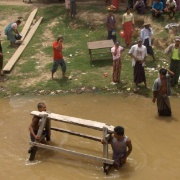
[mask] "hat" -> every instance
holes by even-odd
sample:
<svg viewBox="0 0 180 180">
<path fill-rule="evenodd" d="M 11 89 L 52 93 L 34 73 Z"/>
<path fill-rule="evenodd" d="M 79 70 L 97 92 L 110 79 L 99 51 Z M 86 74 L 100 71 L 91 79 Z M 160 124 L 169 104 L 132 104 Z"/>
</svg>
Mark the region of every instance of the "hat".
<svg viewBox="0 0 180 180">
<path fill-rule="evenodd" d="M 148 22 L 144 22 L 143 26 L 147 26 L 151 24 Z"/>
<path fill-rule="evenodd" d="M 142 40 L 139 36 L 137 39 L 137 42 L 142 42 Z"/>
</svg>

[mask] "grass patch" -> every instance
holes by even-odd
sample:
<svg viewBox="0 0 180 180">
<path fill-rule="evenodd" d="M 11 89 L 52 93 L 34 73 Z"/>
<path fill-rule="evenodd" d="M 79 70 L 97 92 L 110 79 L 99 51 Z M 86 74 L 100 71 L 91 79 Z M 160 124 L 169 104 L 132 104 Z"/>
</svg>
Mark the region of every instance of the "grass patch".
<svg viewBox="0 0 180 180">
<path fill-rule="evenodd" d="M 20 93 L 28 93 L 44 91 L 49 93 L 61 90 L 71 92 L 75 92 L 83 88 L 92 90 L 95 89 L 99 92 L 113 92 L 133 93 L 134 86 L 133 79 L 133 71 L 131 58 L 128 54 L 129 48 L 126 48 L 122 59 L 121 83 L 116 85 L 112 85 L 112 60 L 105 60 L 109 55 L 101 54 L 102 50 L 94 51 L 94 53 L 100 53 L 99 55 L 94 55 L 98 58 L 102 58 L 102 60 L 97 61 L 93 61 L 92 66 L 90 64 L 89 53 L 87 47 L 87 42 L 107 39 L 106 38 L 107 34 L 106 27 L 104 23 L 107 16 L 107 12 L 105 7 L 88 4 L 78 4 L 78 10 L 77 19 L 73 20 L 67 15 L 63 4 L 57 5 L 44 6 L 39 8 L 36 18 L 37 20 L 42 16 L 43 20 L 30 42 L 18 61 L 13 70 L 8 76 L 8 80 L 3 85 L 7 91 L 3 92 L 0 92 L 0 95 L 9 93 L 13 94 Z M 151 97 L 151 88 L 154 81 L 158 76 L 158 69 L 161 67 L 169 68 L 169 61 L 167 55 L 164 54 L 164 47 L 169 45 L 170 41 L 167 41 L 169 33 L 163 29 L 168 22 L 169 21 L 153 20 L 152 27 L 157 30 L 154 33 L 154 50 L 157 61 L 153 61 L 149 55 L 147 58 L 146 67 L 146 73 L 147 83 L 150 89 L 145 89 L 143 85 L 140 86 L 139 94 L 147 97 Z M 53 56 L 52 42 L 56 40 L 57 36 L 61 34 L 64 36 L 63 51 L 64 58 L 67 64 L 67 75 L 72 77 L 72 79 L 61 79 L 61 69 L 60 66 L 55 74 L 55 80 L 50 80 Z M 21 17 L 22 9 L 25 13 L 25 21 L 32 10 L 31 7 L 4 6 L 0 8 L 2 15 L 0 15 L 1 19 L 4 18 L 4 13 L 7 17 L 9 12 L 13 7 L 13 12 Z M 9 42 L 4 39 L 3 43 L 4 58 L 5 56 L 4 65 L 16 50 L 7 46 Z M 120 10 L 119 13 L 115 14 L 119 31 L 121 28 L 121 21 L 124 10 Z M 179 88 L 177 89 L 173 88 L 173 94 L 177 96 L 180 92 Z M 124 47 L 124 42 L 117 33 L 117 38 Z M 179 22 L 178 16 L 180 18 L 179 13 L 176 14 L 176 22 Z M 33 81 L 33 83 L 26 82 L 28 78 Z M 142 17 L 137 15 L 136 18 L 141 20 L 142 20 Z M 108 77 L 104 77 L 104 72 L 108 73 Z M 149 18 L 150 14 L 144 16 L 144 18 Z M 136 27 L 141 28 L 137 23 Z"/>
</svg>

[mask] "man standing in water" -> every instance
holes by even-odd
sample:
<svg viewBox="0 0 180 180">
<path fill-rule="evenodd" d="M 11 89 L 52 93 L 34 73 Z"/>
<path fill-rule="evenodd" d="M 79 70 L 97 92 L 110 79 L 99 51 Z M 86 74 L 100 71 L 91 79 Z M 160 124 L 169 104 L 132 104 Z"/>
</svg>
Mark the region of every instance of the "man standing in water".
<svg viewBox="0 0 180 180">
<path fill-rule="evenodd" d="M 159 78 L 157 78 L 154 82 L 153 88 L 152 89 L 153 91 L 153 95 L 152 102 L 155 103 L 157 98 L 157 102 L 158 112 L 159 116 L 171 116 L 171 109 L 170 102 L 168 96 L 170 96 L 171 92 L 170 85 L 170 77 L 174 76 L 174 73 L 171 71 L 163 68 L 159 70 Z M 167 73 L 168 71 L 168 75 Z"/>
<path fill-rule="evenodd" d="M 112 159 L 114 160 L 114 164 L 113 164 L 116 169 L 125 164 L 128 156 L 129 156 L 132 151 L 132 144 L 130 138 L 129 138 L 125 135 L 124 134 L 124 128 L 121 126 L 116 126 L 114 129 L 114 133 L 112 133 L 109 140 L 108 139 L 108 143 L 110 143 L 113 151 L 113 154 Z M 101 140 L 102 144 L 106 143 L 105 140 Z"/>
<path fill-rule="evenodd" d="M 37 135 L 39 129 L 39 125 L 41 118 L 42 117 L 34 116 L 33 115 L 32 121 L 29 127 L 31 141 L 33 142 L 36 141 L 40 141 L 43 143 L 47 143 L 45 142 L 48 141 L 50 140 L 50 132 L 46 132 L 48 131 L 46 130 L 42 133 L 45 135 L 46 139 L 46 141 L 45 141 L 44 137 L 42 140 Z M 39 112 L 46 111 L 46 105 L 44 103 L 40 102 L 41 103 L 38 103 L 37 107 Z"/>
</svg>

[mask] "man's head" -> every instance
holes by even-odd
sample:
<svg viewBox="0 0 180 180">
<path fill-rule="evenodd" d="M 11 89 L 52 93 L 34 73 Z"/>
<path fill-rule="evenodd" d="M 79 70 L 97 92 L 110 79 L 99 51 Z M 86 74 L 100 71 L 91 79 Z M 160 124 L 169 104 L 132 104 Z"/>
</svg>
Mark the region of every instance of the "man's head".
<svg viewBox="0 0 180 180">
<path fill-rule="evenodd" d="M 114 129 L 114 133 L 115 137 L 120 136 L 124 136 L 124 128 L 121 126 L 116 126 Z"/>
<path fill-rule="evenodd" d="M 131 8 L 129 7 L 126 8 L 126 13 L 129 13 L 127 14 L 131 13 Z"/>
<path fill-rule="evenodd" d="M 41 102 L 37 104 L 38 111 L 42 112 L 40 111 L 46 111 L 46 107 L 45 103 Z"/>
<path fill-rule="evenodd" d="M 118 47 L 119 47 L 120 43 L 119 42 L 115 42 L 115 46 Z"/>
<path fill-rule="evenodd" d="M 21 24 L 21 20 L 18 19 L 16 22 L 17 25 L 20 25 Z"/>
<path fill-rule="evenodd" d="M 64 39 L 62 35 L 60 35 L 57 37 L 57 41 L 61 41 L 61 43 Z"/>
<path fill-rule="evenodd" d="M 166 77 L 167 71 L 166 69 L 162 68 L 159 70 L 160 77 L 163 77 L 161 78 Z"/>
<path fill-rule="evenodd" d="M 139 36 L 137 39 L 138 46 L 141 47 L 142 45 L 142 40 Z"/>
<path fill-rule="evenodd" d="M 180 37 L 176 37 L 175 39 L 175 43 L 176 45 L 180 45 Z"/>
</svg>

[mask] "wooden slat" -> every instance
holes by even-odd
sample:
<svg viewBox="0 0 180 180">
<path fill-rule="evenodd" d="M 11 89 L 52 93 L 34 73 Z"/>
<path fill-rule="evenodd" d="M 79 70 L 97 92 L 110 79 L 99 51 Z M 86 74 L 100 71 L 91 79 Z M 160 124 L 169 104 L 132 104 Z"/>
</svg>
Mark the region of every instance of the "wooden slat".
<svg viewBox="0 0 180 180">
<path fill-rule="evenodd" d="M 57 114 L 53 113 L 41 112 L 37 111 L 33 111 L 32 110 L 31 115 L 33 115 L 41 117 L 44 115 L 42 114 L 48 114 L 48 118 L 49 118 L 56 121 L 72 124 L 78 125 L 84 127 L 90 128 L 98 130 L 103 131 L 103 127 L 106 127 L 107 128 L 109 133 L 114 131 L 114 126 L 110 125 L 108 125 L 105 123 L 89 120 L 78 118 L 67 116 Z"/>
<path fill-rule="evenodd" d="M 80 133 L 71 131 L 69 130 L 59 128 L 53 127 L 51 127 L 51 130 L 53 130 L 61 132 L 66 133 L 77 136 L 85 138 L 92 140 L 99 141 L 100 143 L 101 139 L 101 138 L 93 136 Z"/>
<path fill-rule="evenodd" d="M 50 146 L 51 145 L 46 145 L 35 142 L 29 142 L 29 144 L 35 146 L 51 150 L 60 152 L 70 155 L 68 154 L 73 155 L 79 157 L 87 158 L 93 160 L 94 160 L 108 164 L 113 164 L 114 162 L 114 160 L 103 158 L 96 156 L 86 154 L 74 151 L 68 150 L 63 148 Z"/>
<path fill-rule="evenodd" d="M 47 119 L 47 117 L 46 119 L 47 115 L 44 115 L 41 120 L 39 129 L 38 130 L 37 136 L 41 138 L 41 137 L 43 133 L 43 131 L 45 127 Z M 37 142 L 37 141 L 36 140 L 36 142 Z"/>
<path fill-rule="evenodd" d="M 37 8 L 33 10 L 29 16 L 21 32 L 22 37 L 21 40 L 22 41 L 23 41 L 31 25 L 36 14 L 38 10 Z"/>
<path fill-rule="evenodd" d="M 25 38 L 23 42 L 18 48 L 14 54 L 8 62 L 3 69 L 4 74 L 5 73 L 9 73 L 20 56 L 21 54 L 24 50 L 30 41 L 32 37 L 36 31 L 41 22 L 43 18 L 42 16 L 35 24 L 31 29 L 28 34 Z"/>
<path fill-rule="evenodd" d="M 108 158 L 108 143 L 104 143 L 106 144 L 103 144 L 103 156 L 104 158 Z M 106 127 L 103 127 L 103 138 L 106 142 L 105 136 L 106 137 L 108 130 Z"/>
<path fill-rule="evenodd" d="M 110 48 L 114 46 L 113 40 L 101 40 L 103 41 L 99 41 L 87 42 L 88 49 L 92 49 L 90 50 L 97 49 Z"/>
</svg>

